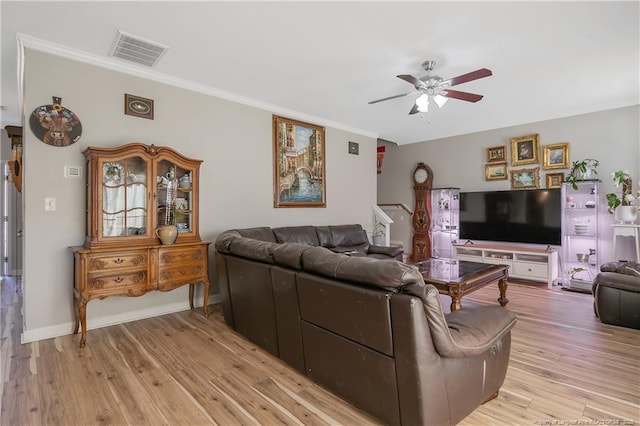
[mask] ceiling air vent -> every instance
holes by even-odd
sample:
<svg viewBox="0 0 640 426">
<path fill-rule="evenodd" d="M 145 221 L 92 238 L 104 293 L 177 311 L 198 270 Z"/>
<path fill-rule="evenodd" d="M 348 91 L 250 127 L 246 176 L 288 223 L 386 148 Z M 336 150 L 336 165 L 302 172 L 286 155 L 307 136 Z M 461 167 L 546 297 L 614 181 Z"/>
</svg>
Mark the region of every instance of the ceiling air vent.
<svg viewBox="0 0 640 426">
<path fill-rule="evenodd" d="M 118 31 L 111 50 L 110 56 L 116 57 L 121 59 L 151 67 L 154 67 L 169 47 L 120 31 Z"/>
</svg>

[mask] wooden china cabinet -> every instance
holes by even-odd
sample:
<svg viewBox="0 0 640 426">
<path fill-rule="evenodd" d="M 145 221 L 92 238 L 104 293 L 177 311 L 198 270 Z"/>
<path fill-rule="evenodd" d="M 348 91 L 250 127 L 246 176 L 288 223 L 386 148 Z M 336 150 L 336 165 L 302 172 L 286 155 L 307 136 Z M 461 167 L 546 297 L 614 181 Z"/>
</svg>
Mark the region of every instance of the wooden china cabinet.
<svg viewBox="0 0 640 426">
<path fill-rule="evenodd" d="M 84 245 L 70 248 L 74 255 L 74 287 L 75 333 L 82 327 L 80 347 L 84 347 L 86 340 L 86 308 L 89 300 L 114 296 L 140 296 L 152 290 L 169 291 L 189 283 L 189 304 L 193 310 L 194 287 L 197 282 L 204 285 L 204 315 L 208 316 L 207 304 L 210 287 L 208 272 L 208 242 L 201 241 L 199 234 L 198 208 L 199 170 L 201 160 L 189 159 L 170 148 L 138 143 L 131 143 L 123 146 L 112 148 L 90 147 L 84 151 L 86 163 L 86 224 Z M 174 244 L 162 244 L 155 231 L 158 227 L 174 221 L 179 233 Z"/>
</svg>

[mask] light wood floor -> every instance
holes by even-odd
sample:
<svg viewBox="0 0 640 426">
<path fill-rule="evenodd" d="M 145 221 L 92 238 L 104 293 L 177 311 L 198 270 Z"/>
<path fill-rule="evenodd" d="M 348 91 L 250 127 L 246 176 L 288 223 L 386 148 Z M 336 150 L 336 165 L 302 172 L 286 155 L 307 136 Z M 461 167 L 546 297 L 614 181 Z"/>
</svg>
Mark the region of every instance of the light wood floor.
<svg viewBox="0 0 640 426">
<path fill-rule="evenodd" d="M 308 425 L 337 424 L 352 425 L 380 423 L 324 390 L 226 327 L 219 305 L 212 306 L 213 315 L 205 319 L 199 311 L 188 311 L 89 331 L 86 348 L 78 349 L 78 336 L 67 336 L 21 345 L 20 295 L 16 291 L 15 279 L 4 278 L 2 284 L 1 337 L 2 425 L 170 425 L 301 424 Z M 507 377 L 498 397 L 479 408 L 463 421 L 461 425 L 620 424 L 640 424 L 640 331 L 601 324 L 593 315 L 591 295 L 546 289 L 544 285 L 509 284 L 507 307 L 518 314 L 518 322 L 512 332 L 512 350 Z M 465 306 L 496 303 L 497 287 L 486 287 L 462 299 Z M 443 296 L 443 303 L 448 306 L 448 298 Z"/>
</svg>

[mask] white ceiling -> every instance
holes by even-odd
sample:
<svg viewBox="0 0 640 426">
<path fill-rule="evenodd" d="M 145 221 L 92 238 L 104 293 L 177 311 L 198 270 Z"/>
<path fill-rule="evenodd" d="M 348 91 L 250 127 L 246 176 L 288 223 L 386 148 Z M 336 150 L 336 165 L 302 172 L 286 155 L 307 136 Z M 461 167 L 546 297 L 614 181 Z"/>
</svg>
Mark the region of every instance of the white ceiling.
<svg viewBox="0 0 640 426">
<path fill-rule="evenodd" d="M 97 63 L 126 66 L 121 60 L 107 57 L 118 29 L 170 47 L 155 69 L 145 69 L 131 64 L 133 72 L 254 105 L 318 124 L 338 127 L 404 144 L 632 105 L 640 104 L 640 65 L 639 2 L 424 2 L 358 2 L 148 2 L 21 2 L 1 1 L 2 125 L 20 124 L 17 77 L 17 34 L 53 51 Z M 425 59 L 437 60 L 436 73 L 445 79 L 482 68 L 493 70 L 493 76 L 460 85 L 455 89 L 485 95 L 477 104 L 452 99 L 440 110 L 434 107 L 428 116 L 409 115 L 415 95 L 368 106 L 368 101 L 411 91 L 413 86 L 395 77 L 399 74 L 424 75 L 420 65 Z"/>
</svg>

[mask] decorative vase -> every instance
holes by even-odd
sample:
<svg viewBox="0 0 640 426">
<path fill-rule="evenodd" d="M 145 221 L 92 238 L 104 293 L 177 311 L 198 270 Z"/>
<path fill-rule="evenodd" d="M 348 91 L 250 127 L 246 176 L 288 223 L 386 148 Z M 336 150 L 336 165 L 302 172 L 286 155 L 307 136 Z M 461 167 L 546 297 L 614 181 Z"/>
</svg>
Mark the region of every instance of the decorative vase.
<svg viewBox="0 0 640 426">
<path fill-rule="evenodd" d="M 618 206 L 614 212 L 614 219 L 623 224 L 626 223 L 635 223 L 637 219 L 638 213 L 638 206 Z"/>
<path fill-rule="evenodd" d="M 174 244 L 177 238 L 178 234 L 178 228 L 174 225 L 162 225 L 156 229 L 156 236 L 161 240 L 162 244 Z"/>
</svg>

